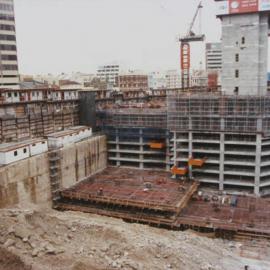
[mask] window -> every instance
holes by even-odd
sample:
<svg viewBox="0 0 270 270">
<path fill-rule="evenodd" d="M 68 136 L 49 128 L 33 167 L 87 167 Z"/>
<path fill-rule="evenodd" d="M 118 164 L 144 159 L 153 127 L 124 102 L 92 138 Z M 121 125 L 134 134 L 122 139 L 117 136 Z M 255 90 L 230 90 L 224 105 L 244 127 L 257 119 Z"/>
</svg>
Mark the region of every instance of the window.
<svg viewBox="0 0 270 270">
<path fill-rule="evenodd" d="M 23 153 L 26 153 L 27 151 L 27 149 L 25 147 L 23 150 Z"/>
<path fill-rule="evenodd" d="M 245 37 L 242 37 L 241 42 L 243 44 L 245 44 Z"/>
<path fill-rule="evenodd" d="M 8 96 L 10 98 L 12 96 L 10 92 L 9 91 Z"/>
<path fill-rule="evenodd" d="M 17 97 L 18 95 L 17 91 L 16 93 L 15 91 L 14 96 Z"/>
<path fill-rule="evenodd" d="M 18 66 L 16 65 L 2 65 L 2 69 L 5 70 L 18 70 Z"/>
<path fill-rule="evenodd" d="M 15 41 L 16 39 L 15 35 L 8 35 L 0 34 L 0 40 L 4 41 L 2 40 L 9 41 Z"/>
<path fill-rule="evenodd" d="M 17 156 L 18 154 L 18 152 L 16 151 L 14 151 L 14 156 Z"/>
<path fill-rule="evenodd" d="M 14 16 L 13 15 L 1 14 L 0 15 L 0 20 L 13 21 L 14 21 Z"/>
<path fill-rule="evenodd" d="M 239 87 L 235 87 L 234 92 L 235 95 L 238 95 L 239 91 Z"/>
<path fill-rule="evenodd" d="M 5 45 L 1 44 L 0 47 L 1 50 L 14 51 L 16 51 L 16 45 Z"/>
<path fill-rule="evenodd" d="M 13 11 L 13 6 L 11 4 L 7 4 L 1 3 L 0 6 L 1 11 L 2 10 L 9 11 Z"/>
<path fill-rule="evenodd" d="M 238 62 L 239 62 L 239 54 L 236 54 L 235 57 L 235 61 Z"/>
<path fill-rule="evenodd" d="M 0 26 L 0 30 L 9 31 L 15 31 L 15 26 L 13 25 L 9 25 L 1 24 Z"/>
<path fill-rule="evenodd" d="M 235 70 L 235 78 L 239 78 L 239 70 Z"/>
<path fill-rule="evenodd" d="M 37 144 L 32 144 L 33 147 L 37 146 L 35 145 Z"/>
</svg>

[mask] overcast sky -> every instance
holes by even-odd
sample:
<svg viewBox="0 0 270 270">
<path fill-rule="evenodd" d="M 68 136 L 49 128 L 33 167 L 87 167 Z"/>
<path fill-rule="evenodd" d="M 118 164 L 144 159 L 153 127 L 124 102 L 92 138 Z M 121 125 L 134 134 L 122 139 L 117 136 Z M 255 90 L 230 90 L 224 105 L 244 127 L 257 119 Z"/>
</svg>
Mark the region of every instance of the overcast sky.
<svg viewBox="0 0 270 270">
<path fill-rule="evenodd" d="M 14 0 L 15 4 L 16 25 L 20 74 L 56 73 L 77 71 L 95 73 L 97 66 L 109 63 L 118 63 L 125 68 L 138 69 L 149 71 L 172 69 L 179 68 L 179 44 L 176 37 L 180 34 L 185 34 L 194 14 L 199 1 L 195 0 Z M 219 41 L 221 32 L 219 20 L 215 16 L 215 4 L 213 0 L 205 0 L 202 15 L 202 30 L 206 35 L 206 42 Z M 194 68 L 198 68 L 204 59 L 204 43 L 198 43 L 192 46 L 192 63 Z"/>
</svg>

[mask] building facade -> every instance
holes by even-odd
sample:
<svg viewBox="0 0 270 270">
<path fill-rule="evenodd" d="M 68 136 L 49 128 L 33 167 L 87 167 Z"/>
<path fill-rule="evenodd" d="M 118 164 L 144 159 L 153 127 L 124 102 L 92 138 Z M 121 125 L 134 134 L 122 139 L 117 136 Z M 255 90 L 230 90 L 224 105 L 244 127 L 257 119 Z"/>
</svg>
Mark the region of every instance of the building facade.
<svg viewBox="0 0 270 270">
<path fill-rule="evenodd" d="M 164 72 L 161 72 L 157 71 L 155 72 L 151 72 L 148 76 L 148 81 L 150 90 L 151 89 L 165 89 L 166 87 L 166 76 Z"/>
<path fill-rule="evenodd" d="M 178 89 L 182 87 L 182 84 L 180 72 L 179 72 L 176 70 L 168 70 L 166 73 L 166 85 L 168 89 Z"/>
<path fill-rule="evenodd" d="M 267 72 L 268 50 L 268 38 L 269 26 L 268 13 L 260 12 L 255 13 L 245 14 L 235 14 L 226 16 L 222 16 L 222 60 L 222 90 L 227 94 L 250 95 L 265 95 L 267 91 Z"/>
<path fill-rule="evenodd" d="M 214 70 L 214 71 L 221 70 L 222 68 L 222 52 L 221 43 L 206 43 L 206 48 L 205 52 L 206 58 L 206 70 L 210 72 Z"/>
<path fill-rule="evenodd" d="M 119 75 L 120 67 L 119 65 L 103 65 L 105 66 L 100 66 L 97 71 L 97 77 L 102 81 L 107 83 L 109 87 L 113 87 L 116 86 L 116 79 Z"/>
<path fill-rule="evenodd" d="M 19 88 L 19 78 L 18 69 L 17 52 L 16 37 L 15 26 L 14 9 L 14 5 L 13 0 L 0 0 L 0 88 Z"/>
<path fill-rule="evenodd" d="M 148 84 L 148 76 L 141 73 L 134 72 L 130 72 L 128 73 L 119 75 L 116 80 L 117 84 L 117 87 L 119 87 L 120 91 L 124 92 L 131 91 L 147 91 L 149 87 Z"/>
<path fill-rule="evenodd" d="M 207 74 L 205 70 L 193 70 L 192 74 L 191 75 L 191 87 L 207 87 L 208 81 L 208 79 Z"/>
</svg>

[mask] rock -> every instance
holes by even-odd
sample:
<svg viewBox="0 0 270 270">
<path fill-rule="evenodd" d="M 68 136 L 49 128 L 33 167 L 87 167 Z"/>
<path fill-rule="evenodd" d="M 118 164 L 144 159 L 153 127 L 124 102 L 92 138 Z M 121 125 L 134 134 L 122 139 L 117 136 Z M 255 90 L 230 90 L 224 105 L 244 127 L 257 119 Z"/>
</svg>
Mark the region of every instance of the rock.
<svg viewBox="0 0 270 270">
<path fill-rule="evenodd" d="M 9 216 L 12 217 L 17 217 L 19 214 L 19 212 L 15 210 L 9 210 Z"/>
<path fill-rule="evenodd" d="M 56 250 L 51 244 L 47 244 L 49 245 L 46 245 L 45 250 L 46 248 L 46 253 L 49 254 L 55 255 L 56 254 Z"/>
<path fill-rule="evenodd" d="M 4 247 L 8 248 L 9 247 L 13 246 L 15 243 L 16 242 L 12 239 L 6 239 L 8 240 L 4 243 Z"/>
<path fill-rule="evenodd" d="M 28 238 L 24 237 L 26 238 L 24 238 L 21 240 L 25 243 L 28 242 Z"/>
<path fill-rule="evenodd" d="M 14 227 L 12 225 L 10 228 L 9 226 L 7 233 L 10 234 L 14 233 L 15 231 Z"/>
<path fill-rule="evenodd" d="M 205 264 L 201 266 L 200 270 L 213 270 L 213 268 L 211 264 Z"/>
<path fill-rule="evenodd" d="M 40 250 L 36 248 L 32 251 L 32 257 L 37 257 L 39 254 Z"/>
<path fill-rule="evenodd" d="M 101 247 L 101 251 L 105 253 L 109 251 L 110 250 L 106 247 L 102 248 Z"/>
<path fill-rule="evenodd" d="M 16 226 L 18 227 L 15 227 L 14 231 L 14 235 L 19 238 L 23 239 L 26 238 L 28 239 L 31 234 L 30 231 L 25 228 L 21 226 Z"/>
<path fill-rule="evenodd" d="M 72 234 L 68 234 L 67 237 L 68 239 L 72 239 L 73 237 L 73 235 Z"/>
<path fill-rule="evenodd" d="M 72 227 L 71 230 L 72 232 L 76 232 L 76 228 L 74 227 Z"/>
<path fill-rule="evenodd" d="M 38 245 L 34 242 L 30 241 L 29 243 L 32 248 L 35 249 L 37 246 Z"/>
</svg>

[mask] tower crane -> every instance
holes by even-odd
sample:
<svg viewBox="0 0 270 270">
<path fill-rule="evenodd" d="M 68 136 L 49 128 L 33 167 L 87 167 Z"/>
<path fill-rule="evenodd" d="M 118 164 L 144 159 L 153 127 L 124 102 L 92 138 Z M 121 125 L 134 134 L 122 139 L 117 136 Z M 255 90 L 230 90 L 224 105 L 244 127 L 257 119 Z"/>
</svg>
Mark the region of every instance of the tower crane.
<svg viewBox="0 0 270 270">
<path fill-rule="evenodd" d="M 196 35 L 193 31 L 193 28 L 197 17 L 203 7 L 202 2 L 201 0 L 198 5 L 196 11 L 189 28 L 186 35 L 182 37 L 179 39 L 181 47 L 181 60 L 180 58 L 181 66 L 181 70 L 182 88 L 185 89 L 190 87 L 190 73 L 191 57 L 190 46 L 190 42 L 194 42 L 203 41 L 205 40 L 205 35 L 201 34 Z"/>
</svg>

